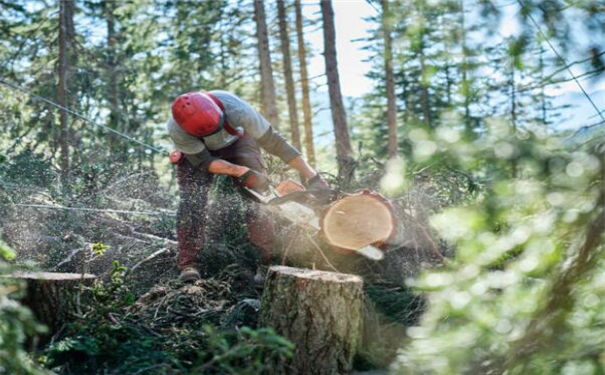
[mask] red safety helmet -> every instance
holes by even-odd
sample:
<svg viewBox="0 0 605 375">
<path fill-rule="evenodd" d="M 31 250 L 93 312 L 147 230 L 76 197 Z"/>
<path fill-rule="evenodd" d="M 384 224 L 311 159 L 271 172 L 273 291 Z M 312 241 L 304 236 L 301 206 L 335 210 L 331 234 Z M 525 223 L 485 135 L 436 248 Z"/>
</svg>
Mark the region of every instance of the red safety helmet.
<svg viewBox="0 0 605 375">
<path fill-rule="evenodd" d="M 191 92 L 178 96 L 172 104 L 172 115 L 175 121 L 183 130 L 192 135 L 198 137 L 204 137 L 216 133 L 222 129 L 224 121 L 224 113 L 208 94 L 200 92 Z"/>
</svg>

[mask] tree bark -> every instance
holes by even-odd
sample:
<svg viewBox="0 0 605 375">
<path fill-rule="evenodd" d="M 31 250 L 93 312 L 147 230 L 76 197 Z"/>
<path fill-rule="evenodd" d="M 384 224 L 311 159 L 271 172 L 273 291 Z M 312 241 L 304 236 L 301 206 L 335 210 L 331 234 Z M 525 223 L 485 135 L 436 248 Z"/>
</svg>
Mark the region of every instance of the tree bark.
<svg viewBox="0 0 605 375">
<path fill-rule="evenodd" d="M 352 180 L 356 163 L 352 156 L 353 155 L 348 128 L 347 119 L 340 86 L 335 41 L 335 35 L 334 14 L 331 0 L 323 0 L 320 2 L 323 22 L 324 52 L 325 68 L 328 82 L 331 111 L 333 123 L 337 155 L 338 172 L 343 185 L 347 185 Z"/>
<path fill-rule="evenodd" d="M 312 114 L 310 100 L 309 87 L 306 58 L 306 51 L 304 39 L 302 9 L 300 0 L 295 0 L 296 24 L 297 35 L 298 55 L 300 70 L 302 93 L 302 105 L 304 122 L 303 122 L 305 137 L 305 148 L 307 160 L 311 166 L 316 167 L 316 159 L 314 145 L 312 122 Z"/>
<path fill-rule="evenodd" d="M 462 48 L 462 62 L 461 66 L 462 78 L 462 92 L 464 100 L 464 115 L 465 133 L 470 137 L 473 133 L 473 129 L 470 114 L 470 106 L 471 92 L 470 83 L 468 79 L 468 72 L 469 68 L 468 59 L 468 54 L 466 26 L 465 15 L 464 0 L 460 0 L 459 2 L 461 18 L 461 27 L 460 25 Z"/>
<path fill-rule="evenodd" d="M 274 128 L 279 129 L 279 118 L 276 103 L 275 88 L 272 69 L 268 37 L 264 4 L 262 0 L 254 0 L 254 16 L 256 24 L 256 33 L 258 41 L 258 48 L 260 67 L 261 83 L 262 107 L 261 111 Z"/>
<path fill-rule="evenodd" d="M 389 9 L 389 0 L 382 0 L 382 24 L 384 39 L 384 60 L 385 78 L 387 101 L 388 144 L 388 153 L 389 159 L 398 156 L 397 130 L 397 114 L 396 101 L 392 63 L 392 43 L 391 34 L 392 24 L 391 26 L 392 18 Z"/>
<path fill-rule="evenodd" d="M 281 266 L 274 266 L 269 269 L 262 298 L 260 325 L 274 328 L 277 333 L 287 338 L 295 344 L 295 355 L 289 362 L 278 364 L 278 370 L 290 374 L 339 374 L 351 371 L 353 358 L 361 342 L 363 281 L 359 276 L 346 274 Z"/>
<path fill-rule="evenodd" d="M 290 37 L 287 26 L 286 12 L 285 7 L 285 0 L 277 0 L 278 19 L 281 51 L 283 56 L 283 68 L 287 97 L 288 109 L 292 141 L 293 145 L 299 150 L 301 150 L 301 145 L 296 98 L 292 69 L 292 65 L 290 53 Z"/>
<path fill-rule="evenodd" d="M 106 18 L 107 36 L 106 42 L 107 46 L 107 54 L 106 69 L 108 90 L 107 92 L 110 105 L 109 126 L 119 131 L 126 131 L 120 127 L 120 120 L 118 78 L 116 71 L 116 60 L 115 56 L 116 44 L 115 20 L 114 11 L 116 3 L 112 1 L 108 1 L 103 3 Z M 117 149 L 121 146 L 123 151 L 127 151 L 128 146 L 114 137 L 109 137 L 109 141 L 113 149 Z"/>
<path fill-rule="evenodd" d="M 70 50 L 73 46 L 73 41 L 75 30 L 73 22 L 74 8 L 74 2 L 67 0 L 61 0 L 59 4 L 59 28 L 58 49 L 59 49 L 57 70 L 58 78 L 58 85 L 57 89 L 58 95 L 58 103 L 64 107 L 68 107 L 69 102 L 68 97 L 68 83 L 71 69 L 70 64 L 70 56 L 74 52 Z M 62 110 L 60 113 L 60 125 L 57 142 L 59 146 L 60 152 L 59 162 L 61 173 L 60 175 L 62 187 L 65 191 L 69 188 L 70 160 L 69 148 L 70 134 L 68 118 L 68 113 Z"/>
<path fill-rule="evenodd" d="M 431 125 L 431 117 L 430 102 L 428 88 L 429 82 L 425 81 L 424 77 L 425 77 L 426 68 L 425 63 L 424 43 L 422 40 L 419 53 L 421 73 L 420 83 L 421 87 L 421 101 L 422 111 L 424 119 L 425 124 L 430 127 Z"/>
<path fill-rule="evenodd" d="M 515 70 L 515 66 L 514 59 L 511 58 L 510 67 L 509 78 L 510 100 L 510 111 L 512 130 L 515 134 L 517 130 L 517 120 L 516 97 L 516 87 Z M 518 170 L 517 159 L 514 157 L 510 159 L 511 163 L 512 177 L 515 178 L 518 174 Z"/>
<path fill-rule="evenodd" d="M 545 89 L 545 85 L 541 85 L 540 92 L 540 105 L 541 113 L 540 120 L 542 124 L 546 126 L 548 124 L 547 119 L 546 98 Z M 541 44 L 540 49 L 539 58 L 540 82 L 544 82 L 544 72 L 545 68 L 544 63 L 544 49 Z"/>
<path fill-rule="evenodd" d="M 78 287 L 83 284 L 88 285 L 92 283 L 96 276 L 89 274 L 67 273 L 39 272 L 18 272 L 1 277 L 9 277 L 26 283 L 27 291 L 26 297 L 22 300 L 23 304 L 32 310 L 38 322 L 42 323 L 49 328 L 48 336 L 52 336 L 55 333 L 71 318 L 72 314 L 76 312 L 78 300 Z"/>
</svg>

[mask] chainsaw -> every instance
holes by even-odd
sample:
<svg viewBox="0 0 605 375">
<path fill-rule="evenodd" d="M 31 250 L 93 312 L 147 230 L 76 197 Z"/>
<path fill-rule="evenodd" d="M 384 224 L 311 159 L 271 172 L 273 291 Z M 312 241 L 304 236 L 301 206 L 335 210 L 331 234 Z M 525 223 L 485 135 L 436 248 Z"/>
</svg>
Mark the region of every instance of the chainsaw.
<svg viewBox="0 0 605 375">
<path fill-rule="evenodd" d="M 261 193 L 252 189 L 243 187 L 245 194 L 257 202 L 263 205 L 265 209 L 283 218 L 297 226 L 306 228 L 316 233 L 322 232 L 322 212 L 345 196 L 342 192 L 330 189 L 322 190 L 306 190 L 303 186 L 292 180 L 286 180 L 274 187 L 270 187 L 267 192 Z M 344 252 L 357 254 L 372 260 L 381 260 L 384 256 L 384 252 L 372 244 L 367 244 L 359 247 L 348 247 Z M 356 225 L 348 229 L 355 235 Z"/>
</svg>

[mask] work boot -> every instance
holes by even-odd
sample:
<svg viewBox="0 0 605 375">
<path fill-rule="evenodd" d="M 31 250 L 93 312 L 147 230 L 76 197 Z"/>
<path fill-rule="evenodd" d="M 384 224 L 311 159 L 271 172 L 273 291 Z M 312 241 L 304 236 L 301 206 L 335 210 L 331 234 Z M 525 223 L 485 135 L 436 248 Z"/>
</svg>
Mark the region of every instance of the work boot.
<svg viewBox="0 0 605 375">
<path fill-rule="evenodd" d="M 186 267 L 182 269 L 182 270 L 179 277 L 179 280 L 184 283 L 192 283 L 196 281 L 201 279 L 201 276 L 198 270 L 194 267 Z"/>
</svg>

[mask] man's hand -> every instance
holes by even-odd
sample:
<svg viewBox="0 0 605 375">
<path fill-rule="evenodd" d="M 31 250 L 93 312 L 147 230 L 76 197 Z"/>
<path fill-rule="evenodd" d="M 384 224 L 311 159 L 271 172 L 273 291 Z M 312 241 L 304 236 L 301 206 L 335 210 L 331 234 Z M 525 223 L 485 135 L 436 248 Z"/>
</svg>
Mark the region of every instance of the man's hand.
<svg viewBox="0 0 605 375">
<path fill-rule="evenodd" d="M 244 186 L 251 189 L 255 190 L 259 192 L 266 192 L 269 188 L 269 179 L 262 174 L 251 169 L 246 172 L 238 177 L 239 182 Z"/>
<path fill-rule="evenodd" d="M 307 189 L 312 190 L 330 190 L 330 186 L 329 185 L 318 173 L 314 176 L 306 181 L 305 185 Z"/>
</svg>

